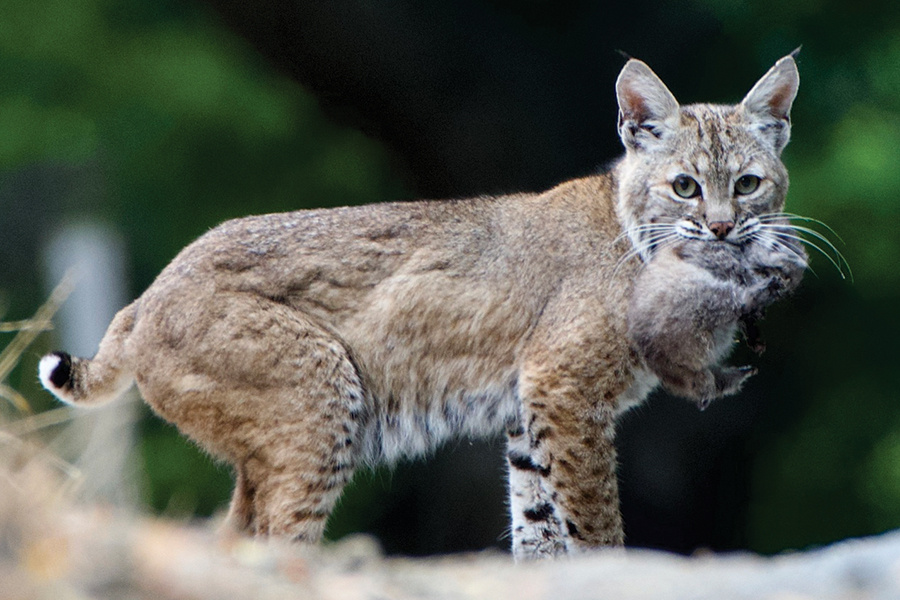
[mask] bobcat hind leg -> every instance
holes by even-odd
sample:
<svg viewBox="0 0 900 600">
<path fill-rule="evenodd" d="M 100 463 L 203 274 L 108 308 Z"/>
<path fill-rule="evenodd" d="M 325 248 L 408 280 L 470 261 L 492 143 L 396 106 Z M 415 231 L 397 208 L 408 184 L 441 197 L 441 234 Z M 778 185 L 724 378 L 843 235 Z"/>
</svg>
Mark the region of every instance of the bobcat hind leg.
<svg viewBox="0 0 900 600">
<path fill-rule="evenodd" d="M 327 519 L 360 460 L 361 419 L 364 414 L 363 391 L 355 377 L 355 371 L 347 359 L 335 365 L 316 364 L 315 372 L 320 378 L 306 381 L 302 387 L 281 389 L 277 399 L 270 396 L 265 399 L 285 409 L 277 421 L 258 425 L 257 429 L 263 431 L 245 453 L 234 461 L 236 482 L 228 518 L 230 526 L 256 535 L 284 537 L 294 541 L 314 543 L 321 539 Z M 343 370 L 345 376 L 335 378 L 334 374 Z"/>
<path fill-rule="evenodd" d="M 294 541 L 315 543 L 321 539 L 327 519 L 342 491 L 351 478 L 358 459 L 356 440 L 352 435 L 352 427 L 342 425 L 336 428 L 310 427 L 303 423 L 278 427 L 274 443 L 259 447 L 235 464 L 236 483 L 227 521 L 231 527 L 254 535 L 284 537 Z"/>
<path fill-rule="evenodd" d="M 143 396 L 159 414 L 208 451 L 230 463 L 236 472 L 236 483 L 227 523 L 231 528 L 262 536 L 274 536 L 314 543 L 321 538 L 327 517 L 361 457 L 361 442 L 367 413 L 365 395 L 358 371 L 342 341 L 298 311 L 286 305 L 250 294 L 223 293 L 206 298 L 205 311 L 180 320 L 178 330 L 160 329 L 165 316 L 146 319 L 157 326 L 135 331 L 135 350 L 154 358 L 143 362 L 135 375 Z M 174 348 L 166 336 L 172 337 L 177 332 L 181 347 Z"/>
</svg>

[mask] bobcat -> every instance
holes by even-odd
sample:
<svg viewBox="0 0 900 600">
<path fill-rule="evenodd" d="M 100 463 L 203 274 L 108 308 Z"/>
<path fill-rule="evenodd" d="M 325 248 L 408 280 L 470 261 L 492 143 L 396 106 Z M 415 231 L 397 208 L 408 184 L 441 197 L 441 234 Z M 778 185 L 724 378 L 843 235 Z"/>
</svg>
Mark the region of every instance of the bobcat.
<svg viewBox="0 0 900 600">
<path fill-rule="evenodd" d="M 236 482 L 227 522 L 243 531 L 313 543 L 321 538 L 327 517 L 355 468 L 425 453 L 453 436 L 507 435 L 513 550 L 516 559 L 553 556 L 624 543 L 618 501 L 614 439 L 615 416 L 641 401 L 659 382 L 699 402 L 736 390 L 746 373 L 714 386 L 684 384 L 715 366 L 723 353 L 699 347 L 701 372 L 679 373 L 691 360 L 652 327 L 662 310 L 665 325 L 687 333 L 707 300 L 720 315 L 701 336 L 711 339 L 761 308 L 797 282 L 804 261 L 781 232 L 788 179 L 779 155 L 789 139 L 789 112 L 800 81 L 793 55 L 780 59 L 737 106 L 680 105 L 662 82 L 641 60 L 629 59 L 618 76 L 619 133 L 627 152 L 609 172 L 571 181 L 543 193 L 449 201 L 399 203 L 255 216 L 225 222 L 184 249 L 137 300 L 117 313 L 93 360 L 58 352 L 43 357 L 38 368 L 42 384 L 64 402 L 92 406 L 117 397 L 134 383 L 157 413 L 206 450 L 233 465 Z M 747 249 L 766 241 L 762 264 L 737 258 L 730 276 L 714 277 L 719 248 Z M 665 316 L 673 305 L 664 287 L 697 307 Z M 713 281 L 724 282 L 739 295 L 728 305 Z M 686 264 L 692 276 L 672 281 L 675 271 Z M 682 353 L 668 362 L 655 351 Z"/>
</svg>

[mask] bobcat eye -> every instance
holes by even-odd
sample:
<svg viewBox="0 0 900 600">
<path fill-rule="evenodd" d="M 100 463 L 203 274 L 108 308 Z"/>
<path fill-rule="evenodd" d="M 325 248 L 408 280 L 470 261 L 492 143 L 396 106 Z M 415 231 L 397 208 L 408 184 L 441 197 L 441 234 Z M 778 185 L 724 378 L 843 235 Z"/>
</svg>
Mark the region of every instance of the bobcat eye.
<svg viewBox="0 0 900 600">
<path fill-rule="evenodd" d="M 677 195 L 683 198 L 692 198 L 700 195 L 700 186 L 694 179 L 686 175 L 678 175 L 672 183 L 673 190 Z"/>
<path fill-rule="evenodd" d="M 760 184 L 761 178 L 755 175 L 742 175 L 735 183 L 734 189 L 736 194 L 741 195 L 747 195 L 756 191 Z"/>
</svg>

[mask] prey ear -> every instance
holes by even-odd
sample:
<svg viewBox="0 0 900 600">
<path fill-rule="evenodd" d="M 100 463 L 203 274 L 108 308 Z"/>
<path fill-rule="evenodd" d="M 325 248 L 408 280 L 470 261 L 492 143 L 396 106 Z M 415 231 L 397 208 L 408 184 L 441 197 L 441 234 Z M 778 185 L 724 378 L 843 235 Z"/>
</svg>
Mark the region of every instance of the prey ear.
<svg viewBox="0 0 900 600">
<path fill-rule="evenodd" d="M 620 136 L 625 147 L 630 150 L 643 149 L 653 145 L 656 141 L 664 136 L 667 130 L 674 126 L 673 120 L 679 115 L 679 104 L 667 87 L 645 63 L 636 59 L 629 59 L 616 80 L 616 90 L 619 108 L 619 116 L 618 127 Z"/>
<path fill-rule="evenodd" d="M 740 104 L 750 123 L 751 131 L 758 137 L 773 148 L 776 155 L 780 154 L 790 139 L 790 111 L 799 86 L 799 75 L 795 59 L 795 52 L 779 60 L 754 86 Z"/>
</svg>

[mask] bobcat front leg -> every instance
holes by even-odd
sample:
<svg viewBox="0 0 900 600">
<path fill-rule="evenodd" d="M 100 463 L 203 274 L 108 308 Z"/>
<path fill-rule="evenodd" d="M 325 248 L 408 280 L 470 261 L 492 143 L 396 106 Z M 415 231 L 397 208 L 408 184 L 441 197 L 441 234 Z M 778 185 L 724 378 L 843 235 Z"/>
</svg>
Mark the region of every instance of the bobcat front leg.
<svg viewBox="0 0 900 600">
<path fill-rule="evenodd" d="M 508 440 L 507 460 L 509 471 L 509 485 L 513 554 L 517 560 L 559 556 L 566 553 L 568 537 L 562 525 L 563 520 L 556 503 L 558 495 L 550 486 L 547 478 L 552 470 L 545 464 L 546 458 L 533 438 L 523 427 L 518 425 L 507 432 Z"/>
<path fill-rule="evenodd" d="M 512 523 L 513 553 L 517 560 L 572 554 L 592 548 L 624 545 L 624 532 L 619 506 L 614 439 L 615 400 L 627 387 L 627 370 L 614 364 L 585 364 L 584 352 L 591 352 L 591 344 L 575 344 L 566 352 L 545 352 L 520 374 L 519 389 L 522 405 L 520 425 L 508 431 L 508 459 Z M 603 355 L 607 359 L 628 353 L 610 352 Z"/>
<path fill-rule="evenodd" d="M 547 425 L 538 425 L 544 420 L 536 417 L 532 422 L 539 427 L 530 433 L 518 429 L 508 432 L 509 441 L 507 458 L 509 467 L 510 507 L 512 518 L 512 549 L 516 560 L 555 557 L 604 546 L 621 546 L 625 541 L 618 504 L 618 493 L 615 472 L 615 454 L 612 437 L 612 425 L 593 427 L 594 433 L 585 435 L 584 443 L 565 449 L 551 439 L 557 433 L 550 433 Z M 588 440 L 602 440 L 599 448 Z M 560 453 L 546 450 L 555 446 L 559 447 Z"/>
</svg>

